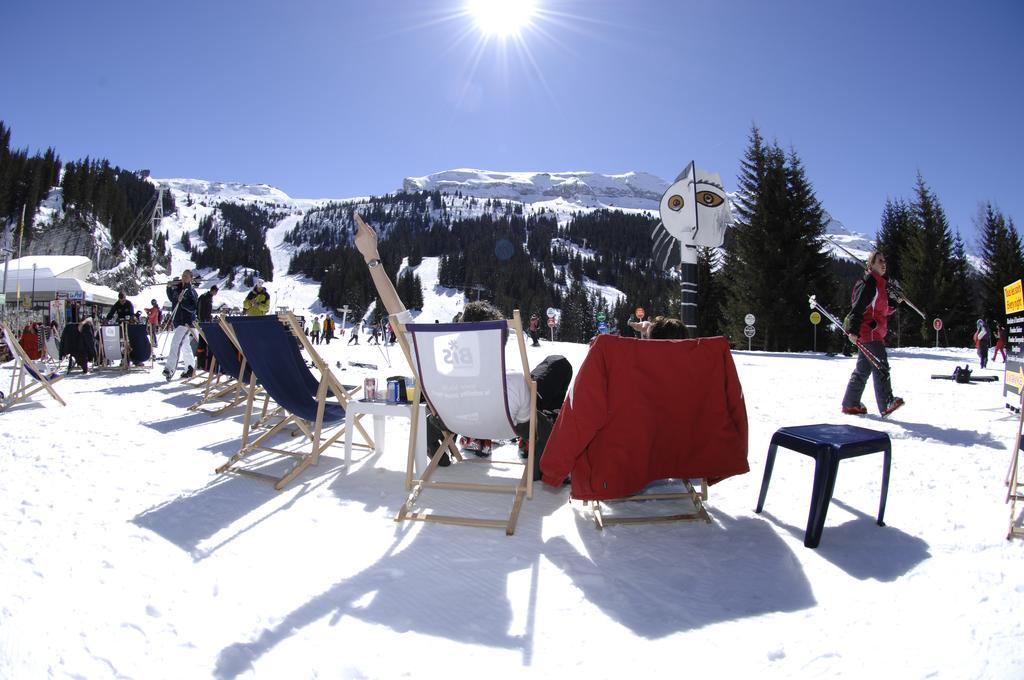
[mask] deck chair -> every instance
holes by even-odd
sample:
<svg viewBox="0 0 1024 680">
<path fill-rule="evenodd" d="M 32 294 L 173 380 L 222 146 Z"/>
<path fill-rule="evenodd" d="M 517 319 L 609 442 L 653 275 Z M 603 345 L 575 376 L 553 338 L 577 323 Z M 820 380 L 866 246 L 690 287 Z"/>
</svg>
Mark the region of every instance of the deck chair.
<svg viewBox="0 0 1024 680">
<path fill-rule="evenodd" d="M 100 328 L 100 361 L 96 364 L 101 368 L 107 368 L 113 366 L 124 369 L 126 363 L 122 330 L 121 324 L 102 324 Z"/>
<path fill-rule="evenodd" d="M 532 498 L 536 431 L 536 384 L 530 377 L 520 315 L 516 309 L 512 320 L 451 324 L 403 324 L 396 315 L 390 318 L 405 352 L 414 358 L 411 364 L 416 375 L 406 475 L 406 484 L 410 494 L 395 518 L 399 522 L 406 519 L 505 529 L 507 535 L 513 535 L 524 498 Z M 483 439 L 513 439 L 518 437 L 507 403 L 505 359 L 505 342 L 510 330 L 514 331 L 521 355 L 523 376 L 529 393 L 530 405 L 530 431 L 526 461 L 513 461 L 524 466 L 523 474 L 515 483 L 440 481 L 432 479 L 445 452 L 450 452 L 460 466 L 464 462 L 486 463 L 490 460 L 462 461 L 454 441 L 457 435 Z M 508 519 L 492 519 L 441 514 L 415 509 L 422 493 L 427 489 L 512 493 L 514 497 Z M 421 389 L 435 416 L 443 423 L 443 438 L 420 477 L 414 477 L 416 432 Z M 408 346 L 407 332 L 411 338 L 412 347 Z"/>
<path fill-rule="evenodd" d="M 0 398 L 0 410 L 5 410 L 16 404 L 44 390 L 61 405 L 66 405 L 52 385 L 64 378 L 55 372 L 47 373 L 31 359 L 20 345 L 16 342 L 15 337 L 5 325 L 0 324 L 0 331 L 3 335 L 5 343 L 14 360 L 12 376 L 7 394 Z"/>
<path fill-rule="evenodd" d="M 199 322 L 199 332 L 206 342 L 211 355 L 209 376 L 202 397 L 188 409 L 197 410 L 214 416 L 247 401 L 251 371 L 232 339 L 219 322 Z M 228 402 L 213 411 L 202 407 L 218 401 Z M 267 417 L 269 399 L 265 395 L 261 422 Z M 257 383 L 254 389 L 261 390 Z"/>
<path fill-rule="evenodd" d="M 125 342 L 126 348 L 125 354 L 126 358 L 124 364 L 126 369 L 137 367 L 141 368 L 152 369 L 154 362 L 154 355 L 146 324 L 122 322 L 122 336 Z M 148 362 L 148 366 L 144 365 Z"/>
<path fill-rule="evenodd" d="M 287 313 L 279 317 L 272 316 L 228 317 L 224 322 L 231 328 L 243 356 L 251 369 L 250 388 L 246 402 L 246 423 L 251 421 L 257 376 L 268 396 L 275 401 L 286 415 L 282 421 L 250 442 L 244 440 L 238 453 L 217 469 L 218 473 L 235 472 L 273 481 L 276 489 L 280 490 L 310 465 L 316 465 L 322 452 L 337 442 L 345 433 L 345 407 L 357 388 L 343 387 L 305 337 L 294 315 Z M 268 451 L 281 455 L 295 457 L 299 460 L 280 477 L 249 468 L 240 467 L 240 463 L 255 451 Z M 307 450 L 289 450 L 263 445 L 272 437 L 283 431 L 288 425 L 294 425 L 310 442 Z M 353 424 L 365 442 L 356 445 L 372 450 L 374 444 L 357 417 Z M 299 348 L 305 349 L 321 375 L 319 379 L 310 372 Z"/>
<path fill-rule="evenodd" d="M 48 329 L 44 331 L 45 335 L 44 346 L 46 364 L 53 370 L 59 370 L 61 363 L 59 348 L 55 334 Z"/>
<path fill-rule="evenodd" d="M 708 485 L 749 471 L 747 456 L 747 420 L 742 391 L 727 341 L 721 337 L 690 340 L 647 340 L 601 335 L 590 349 L 546 443 L 541 465 L 544 482 L 558 486 L 571 475 L 572 498 L 591 510 L 598 529 L 610 524 L 710 519 L 705 508 Z M 673 508 L 682 503 L 687 511 L 673 514 L 654 514 L 666 506 Z M 611 509 L 625 507 L 631 512 L 645 508 L 640 514 L 631 515 Z M 638 501 L 676 501 L 651 505 Z M 693 480 L 701 480 L 699 491 Z"/>
</svg>

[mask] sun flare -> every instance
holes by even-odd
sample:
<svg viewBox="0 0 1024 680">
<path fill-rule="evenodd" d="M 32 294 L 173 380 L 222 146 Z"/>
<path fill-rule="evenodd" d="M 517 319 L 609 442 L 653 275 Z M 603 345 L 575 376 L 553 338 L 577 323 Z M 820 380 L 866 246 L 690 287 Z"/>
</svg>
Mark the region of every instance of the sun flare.
<svg viewBox="0 0 1024 680">
<path fill-rule="evenodd" d="M 468 0 L 466 4 L 466 10 L 474 20 L 478 28 L 485 36 L 508 37 L 519 35 L 521 31 L 529 26 L 537 11 L 535 0 Z"/>
</svg>

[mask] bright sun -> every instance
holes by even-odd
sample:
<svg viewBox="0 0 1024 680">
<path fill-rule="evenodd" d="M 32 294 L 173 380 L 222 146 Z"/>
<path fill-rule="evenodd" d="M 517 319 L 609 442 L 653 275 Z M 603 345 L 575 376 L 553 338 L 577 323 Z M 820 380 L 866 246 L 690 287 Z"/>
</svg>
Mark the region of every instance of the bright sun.
<svg viewBox="0 0 1024 680">
<path fill-rule="evenodd" d="M 472 16 L 481 32 L 487 36 L 507 37 L 518 35 L 520 31 L 528 26 L 536 13 L 536 0 L 468 0 L 466 6 L 468 13 Z"/>
</svg>

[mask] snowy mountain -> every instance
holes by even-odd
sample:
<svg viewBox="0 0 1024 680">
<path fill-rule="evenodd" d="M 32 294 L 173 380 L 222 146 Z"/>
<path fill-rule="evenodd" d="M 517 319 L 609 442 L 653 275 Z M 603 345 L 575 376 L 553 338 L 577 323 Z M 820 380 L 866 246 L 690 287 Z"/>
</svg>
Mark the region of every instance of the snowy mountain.
<svg viewBox="0 0 1024 680">
<path fill-rule="evenodd" d="M 608 175 L 590 172 L 501 172 L 471 169 L 457 169 L 435 173 L 422 177 L 407 177 L 403 183 L 403 191 L 439 191 L 452 194 L 460 191 L 463 195 L 484 198 L 494 198 L 517 201 L 527 204 L 543 203 L 559 199 L 575 204 L 581 209 L 593 209 L 609 207 L 657 211 L 660 199 L 670 182 L 644 172 L 631 172 L 615 175 Z"/>
</svg>

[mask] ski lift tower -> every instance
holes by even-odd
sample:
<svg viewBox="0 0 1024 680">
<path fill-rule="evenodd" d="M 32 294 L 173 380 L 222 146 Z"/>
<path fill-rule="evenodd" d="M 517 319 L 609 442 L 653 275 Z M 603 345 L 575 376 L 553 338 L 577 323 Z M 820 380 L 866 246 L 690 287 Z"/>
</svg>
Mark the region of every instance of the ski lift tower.
<svg viewBox="0 0 1024 680">
<path fill-rule="evenodd" d="M 151 246 L 153 253 L 153 262 L 156 263 L 156 234 L 161 223 L 164 217 L 163 206 L 163 197 L 165 189 L 161 186 L 158 186 L 158 192 L 154 208 L 150 216 L 151 234 Z M 170 260 L 168 266 L 168 275 L 170 275 Z"/>
</svg>

